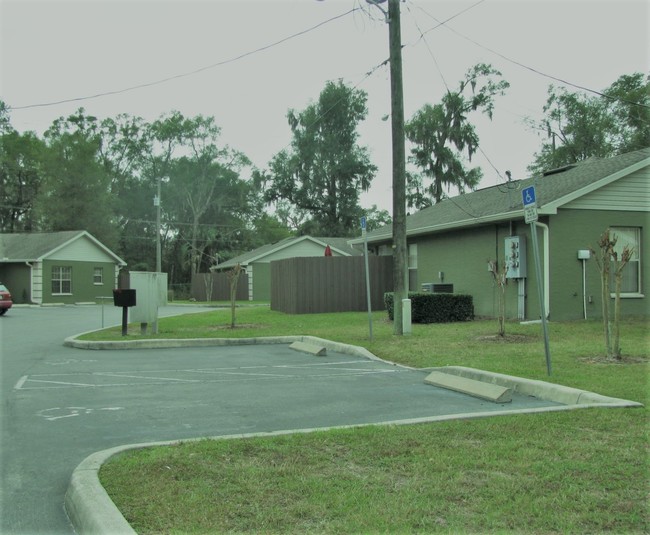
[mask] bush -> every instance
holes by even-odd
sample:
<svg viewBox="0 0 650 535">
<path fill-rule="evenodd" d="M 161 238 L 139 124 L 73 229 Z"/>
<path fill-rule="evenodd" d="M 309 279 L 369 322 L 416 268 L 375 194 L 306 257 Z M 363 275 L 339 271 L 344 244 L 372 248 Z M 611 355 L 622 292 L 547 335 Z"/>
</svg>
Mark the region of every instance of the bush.
<svg viewBox="0 0 650 535">
<path fill-rule="evenodd" d="M 473 299 L 471 295 L 451 294 L 442 293 L 440 294 L 409 292 L 408 297 L 411 301 L 411 318 L 413 323 L 443 323 L 473 320 L 474 314 Z M 384 293 L 384 300 L 390 321 L 394 320 L 393 293 L 391 292 Z"/>
</svg>

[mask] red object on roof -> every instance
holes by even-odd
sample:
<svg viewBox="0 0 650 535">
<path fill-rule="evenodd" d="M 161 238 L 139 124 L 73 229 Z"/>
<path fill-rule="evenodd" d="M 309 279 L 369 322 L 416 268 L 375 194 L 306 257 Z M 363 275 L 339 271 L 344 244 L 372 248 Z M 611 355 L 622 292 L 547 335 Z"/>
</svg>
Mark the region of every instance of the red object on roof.
<svg viewBox="0 0 650 535">
<path fill-rule="evenodd" d="M 325 251 L 324 255 L 327 256 L 332 256 L 332 252 L 330 247 L 329 244 L 328 244 L 325 249 Z"/>
</svg>

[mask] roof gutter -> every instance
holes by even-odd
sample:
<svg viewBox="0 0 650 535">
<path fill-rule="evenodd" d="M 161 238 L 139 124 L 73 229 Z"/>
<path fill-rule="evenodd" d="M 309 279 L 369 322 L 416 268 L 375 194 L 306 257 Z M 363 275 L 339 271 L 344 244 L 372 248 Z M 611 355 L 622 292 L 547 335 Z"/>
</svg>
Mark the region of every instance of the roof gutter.
<svg viewBox="0 0 650 535">
<path fill-rule="evenodd" d="M 469 227 L 487 223 L 509 220 L 514 218 L 519 219 L 523 217 L 523 209 L 518 209 L 514 211 L 487 216 L 469 219 L 436 225 L 430 225 L 410 230 L 407 230 L 407 236 L 417 236 L 423 234 Z M 368 243 L 384 241 L 388 239 L 392 239 L 392 234 L 387 233 L 373 236 L 368 236 Z M 357 238 L 348 242 L 351 244 L 359 244 L 363 243 L 363 238 Z"/>
</svg>

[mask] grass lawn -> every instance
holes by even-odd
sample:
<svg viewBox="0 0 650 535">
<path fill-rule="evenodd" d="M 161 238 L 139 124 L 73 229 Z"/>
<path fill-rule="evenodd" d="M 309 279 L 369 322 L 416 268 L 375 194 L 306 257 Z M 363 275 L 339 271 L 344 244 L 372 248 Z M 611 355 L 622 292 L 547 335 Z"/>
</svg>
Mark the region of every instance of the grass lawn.
<svg viewBox="0 0 650 535">
<path fill-rule="evenodd" d="M 114 501 L 138 533 L 221 533 L 225 532 L 316 533 L 649 533 L 650 463 L 648 409 L 637 409 L 594 409 L 404 426 L 363 428 L 241 440 L 208 440 L 129 452 L 112 459 L 101 468 L 100 479 Z M 366 313 L 287 315 L 259 307 L 237 309 L 237 329 L 229 329 L 230 311 L 216 311 L 160 320 L 158 337 L 242 337 L 307 334 L 363 346 L 384 359 L 418 367 L 460 365 L 548 381 L 540 325 L 508 324 L 506 341 L 495 340 L 496 321 L 479 321 L 446 325 L 414 325 L 412 336 L 395 337 L 384 313 L 374 313 L 374 341 L 369 343 Z M 553 370 L 552 382 L 649 404 L 650 323 L 646 320 L 627 320 L 622 327 L 623 363 L 603 361 L 602 326 L 597 320 L 549 324 Z M 92 335 L 93 339 L 121 339 L 120 328 Z M 128 338 L 139 339 L 138 326 Z"/>
</svg>

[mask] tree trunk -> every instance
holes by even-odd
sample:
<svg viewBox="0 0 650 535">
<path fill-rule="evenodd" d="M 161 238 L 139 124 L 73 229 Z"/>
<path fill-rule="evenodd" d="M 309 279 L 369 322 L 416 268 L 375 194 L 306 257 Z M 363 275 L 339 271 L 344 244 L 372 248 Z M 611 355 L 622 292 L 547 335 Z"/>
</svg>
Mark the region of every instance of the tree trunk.
<svg viewBox="0 0 650 535">
<path fill-rule="evenodd" d="M 607 357 L 610 358 L 612 354 L 611 339 L 611 328 L 609 306 L 610 295 L 609 286 L 609 275 L 610 271 L 609 266 L 609 259 L 607 254 L 603 254 L 602 259 L 601 279 L 603 323 L 606 352 Z"/>
<path fill-rule="evenodd" d="M 230 285 L 231 316 L 231 328 L 234 329 L 236 321 L 236 296 L 238 283 L 241 270 L 242 269 L 240 264 L 236 264 L 228 274 Z"/>
</svg>

